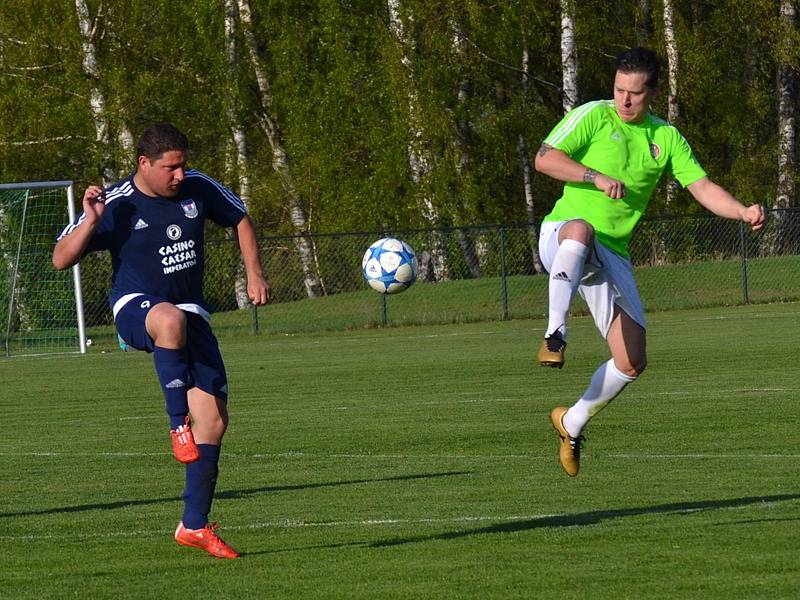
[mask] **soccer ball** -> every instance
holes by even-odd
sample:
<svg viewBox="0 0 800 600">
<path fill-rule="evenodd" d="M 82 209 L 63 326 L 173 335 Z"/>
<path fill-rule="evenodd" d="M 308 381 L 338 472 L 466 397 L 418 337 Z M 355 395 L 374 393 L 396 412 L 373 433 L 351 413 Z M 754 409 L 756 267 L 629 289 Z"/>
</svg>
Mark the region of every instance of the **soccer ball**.
<svg viewBox="0 0 800 600">
<path fill-rule="evenodd" d="M 408 289 L 416 280 L 418 265 L 416 256 L 413 250 L 406 242 L 393 238 L 382 238 L 373 243 L 364 254 L 362 261 L 362 270 L 366 281 L 371 288 L 381 293 L 388 294 L 394 294 Z"/>
</svg>

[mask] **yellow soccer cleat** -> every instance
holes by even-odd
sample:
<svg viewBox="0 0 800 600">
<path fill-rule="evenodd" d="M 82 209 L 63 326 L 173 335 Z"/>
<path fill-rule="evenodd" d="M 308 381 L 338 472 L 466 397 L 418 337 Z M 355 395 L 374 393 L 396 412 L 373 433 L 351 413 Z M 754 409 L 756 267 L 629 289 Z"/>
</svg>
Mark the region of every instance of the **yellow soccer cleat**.
<svg viewBox="0 0 800 600">
<path fill-rule="evenodd" d="M 556 331 L 544 339 L 539 349 L 537 357 L 539 362 L 542 366 L 547 366 L 561 369 L 565 361 L 564 355 L 566 346 L 566 342 L 559 331 Z"/>
<path fill-rule="evenodd" d="M 562 422 L 564 414 L 569 410 L 564 407 L 555 407 L 550 414 L 550 420 L 560 439 L 559 460 L 564 470 L 569 476 L 573 477 L 577 475 L 580 467 L 580 452 L 585 437 L 581 436 L 571 437 L 564 427 Z"/>
</svg>

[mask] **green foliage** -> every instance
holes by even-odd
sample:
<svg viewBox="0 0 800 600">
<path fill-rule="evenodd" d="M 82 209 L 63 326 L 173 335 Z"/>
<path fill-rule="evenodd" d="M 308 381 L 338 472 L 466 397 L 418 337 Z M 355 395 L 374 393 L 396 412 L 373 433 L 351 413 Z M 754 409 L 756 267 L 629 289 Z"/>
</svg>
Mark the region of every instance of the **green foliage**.
<svg viewBox="0 0 800 600">
<path fill-rule="evenodd" d="M 272 104 L 263 107 L 240 27 L 236 34 L 236 70 L 229 74 L 223 50 L 223 4 L 217 1 L 124 3 L 89 1 L 100 79 L 91 82 L 82 70 L 82 44 L 73 2 L 42 0 L 33 11 L 28 0 L 5 0 L 0 10 L 0 180 L 75 179 L 81 186 L 98 180 L 103 156 L 109 156 L 120 174 L 131 168 L 134 159 L 123 152 L 116 135 L 125 127 L 136 137 L 147 123 L 170 119 L 188 132 L 193 144 L 192 164 L 237 187 L 237 175 L 226 108 L 231 107 L 247 134 L 252 214 L 264 234 L 293 233 L 283 184 L 272 167 L 273 149 L 258 123 L 258 114 L 266 109 L 279 127 L 297 192 L 304 202 L 310 231 L 329 232 L 430 226 L 421 213 L 421 197 L 432 201 L 442 225 L 526 221 L 518 143 L 521 138 L 531 154 L 560 116 L 560 2 L 516 2 L 399 0 L 407 41 L 403 46 L 390 29 L 387 3 L 364 0 L 333 1 L 251 2 L 260 61 L 271 86 Z M 780 21 L 776 0 L 729 0 L 714 4 L 676 2 L 675 18 L 679 55 L 679 126 L 710 175 L 745 200 L 768 202 L 775 189 L 777 156 L 775 74 L 778 61 L 799 65 L 800 33 Z M 610 97 L 614 55 L 643 36 L 640 3 L 611 3 L 593 0 L 576 4 L 581 100 Z M 105 97 L 110 148 L 98 148 L 88 97 L 95 86 Z M 559 185 L 544 177 L 533 177 L 536 215 L 547 214 L 559 193 Z M 412 181 L 408 147 L 412 143 L 430 159 L 430 170 L 419 184 Z M 653 2 L 650 42 L 664 57 L 662 6 Z M 522 82 L 523 50 L 529 51 L 529 81 Z M 682 192 L 678 208 L 700 209 Z M 654 213 L 663 207 L 663 186 L 653 203 Z M 666 112 L 663 98 L 654 108 L 659 115 Z"/>
</svg>

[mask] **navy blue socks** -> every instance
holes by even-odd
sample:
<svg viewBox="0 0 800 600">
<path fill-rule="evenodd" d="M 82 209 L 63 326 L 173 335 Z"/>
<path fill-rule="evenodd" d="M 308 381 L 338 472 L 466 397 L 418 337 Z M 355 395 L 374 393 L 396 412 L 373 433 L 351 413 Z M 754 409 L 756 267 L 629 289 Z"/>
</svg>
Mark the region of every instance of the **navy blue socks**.
<svg viewBox="0 0 800 600">
<path fill-rule="evenodd" d="M 189 373 L 186 350 L 185 348 L 175 349 L 169 349 L 156 346 L 153 353 L 155 367 L 165 400 L 167 413 L 170 419 L 170 429 L 174 430 L 185 424 L 186 417 L 189 413 L 187 393 L 189 382 Z"/>
<path fill-rule="evenodd" d="M 220 452 L 220 446 L 208 444 L 197 444 L 201 454 L 200 460 L 186 465 L 186 481 L 183 495 L 184 505 L 184 512 L 182 520 L 185 527 L 189 529 L 202 529 L 207 523 L 215 489 L 218 472 L 218 463 Z"/>
</svg>

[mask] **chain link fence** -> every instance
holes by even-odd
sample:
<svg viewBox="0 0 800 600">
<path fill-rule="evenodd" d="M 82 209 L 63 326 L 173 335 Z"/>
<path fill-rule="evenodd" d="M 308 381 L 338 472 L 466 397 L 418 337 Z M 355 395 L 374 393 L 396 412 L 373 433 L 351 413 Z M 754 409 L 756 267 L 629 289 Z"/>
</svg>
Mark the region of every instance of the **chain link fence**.
<svg viewBox="0 0 800 600">
<path fill-rule="evenodd" d="M 538 260 L 538 227 L 520 226 L 474 226 L 451 229 L 393 231 L 378 233 L 320 234 L 301 237 L 265 237 L 260 240 L 262 262 L 274 295 L 270 305 L 256 309 L 246 303 L 244 276 L 236 242 L 220 230 L 211 228 L 206 246 L 205 296 L 215 309 L 215 331 L 220 334 L 245 331 L 278 333 L 369 328 L 390 325 L 453 323 L 547 316 L 547 279 Z M 635 233 L 630 249 L 642 298 L 648 311 L 800 300 L 800 212 L 791 210 L 773 211 L 763 231 L 756 234 L 740 223 L 707 215 L 643 219 Z M 384 296 L 366 287 L 361 271 L 361 258 L 372 241 L 387 236 L 402 238 L 416 250 L 420 265 L 419 279 L 407 292 Z M 106 298 L 111 272 L 107 255 L 92 255 L 81 264 L 86 318 L 90 336 L 113 335 L 112 321 Z M 573 312 L 587 312 L 579 298 Z M 299 248 L 307 249 L 302 262 Z"/>
</svg>

